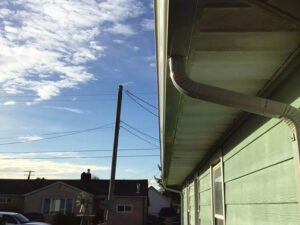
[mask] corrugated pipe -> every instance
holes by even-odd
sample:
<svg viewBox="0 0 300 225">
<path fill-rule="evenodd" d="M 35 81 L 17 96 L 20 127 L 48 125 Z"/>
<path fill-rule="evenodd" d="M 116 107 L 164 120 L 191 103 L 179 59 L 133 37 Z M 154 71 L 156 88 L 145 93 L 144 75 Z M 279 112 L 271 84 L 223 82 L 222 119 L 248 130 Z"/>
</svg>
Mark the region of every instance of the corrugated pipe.
<svg viewBox="0 0 300 225">
<path fill-rule="evenodd" d="M 237 92 L 203 84 L 192 81 L 185 73 L 186 58 L 181 56 L 174 56 L 169 59 L 170 75 L 173 83 L 177 90 L 182 93 L 193 98 L 235 108 L 240 110 L 272 118 L 277 118 L 281 119 L 290 127 L 292 134 L 292 139 L 294 151 L 294 158 L 295 164 L 298 200 L 299 210 L 300 212 L 300 148 L 299 144 L 300 132 L 300 111 L 296 108 L 290 105 L 283 103 L 259 97 L 255 96 L 252 96 Z"/>
<path fill-rule="evenodd" d="M 165 182 L 163 178 L 162 180 L 162 185 L 165 190 L 168 191 L 175 193 L 180 195 L 180 215 L 181 225 L 185 224 L 183 222 L 183 195 L 182 191 L 181 191 L 167 187 L 166 183 Z"/>
</svg>

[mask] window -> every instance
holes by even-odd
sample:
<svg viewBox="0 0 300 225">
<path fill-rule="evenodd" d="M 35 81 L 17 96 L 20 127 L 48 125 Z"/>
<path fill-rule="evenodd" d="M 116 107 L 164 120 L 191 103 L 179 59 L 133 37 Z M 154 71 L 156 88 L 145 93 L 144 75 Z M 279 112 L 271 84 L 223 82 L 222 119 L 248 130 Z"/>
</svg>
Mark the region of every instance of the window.
<svg viewBox="0 0 300 225">
<path fill-rule="evenodd" d="M 126 204 L 118 204 L 117 207 L 117 212 L 120 213 L 131 213 L 132 211 L 132 205 Z"/>
<path fill-rule="evenodd" d="M 224 210 L 223 191 L 223 181 L 222 166 L 221 162 L 220 162 L 212 168 L 212 177 L 213 199 L 214 219 L 214 225 L 224 225 Z"/>
<path fill-rule="evenodd" d="M 0 204 L 7 204 L 11 203 L 11 199 L 7 197 L 0 197 Z"/>
<path fill-rule="evenodd" d="M 7 224 L 18 224 L 18 221 L 11 216 L 9 215 L 3 215 L 2 219 L 3 217 L 3 219 L 6 223 Z"/>
<path fill-rule="evenodd" d="M 51 199 L 45 198 L 43 204 L 43 213 L 46 214 L 60 214 L 64 215 L 71 214 L 73 209 L 73 200 L 71 199 Z"/>
</svg>

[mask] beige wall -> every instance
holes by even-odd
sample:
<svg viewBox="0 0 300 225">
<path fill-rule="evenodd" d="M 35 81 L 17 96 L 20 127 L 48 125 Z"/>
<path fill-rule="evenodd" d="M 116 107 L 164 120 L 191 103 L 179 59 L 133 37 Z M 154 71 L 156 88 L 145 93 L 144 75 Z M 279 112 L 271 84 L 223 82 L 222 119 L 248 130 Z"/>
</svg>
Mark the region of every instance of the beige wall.
<svg viewBox="0 0 300 225">
<path fill-rule="evenodd" d="M 47 198 L 52 199 L 68 198 L 72 198 L 73 200 L 73 213 L 75 210 L 75 202 L 78 195 L 79 195 L 80 191 L 74 188 L 64 185 L 66 184 L 60 183 L 56 183 L 56 184 L 49 186 L 46 188 L 28 195 L 25 197 L 24 204 L 24 212 L 42 212 L 43 208 L 43 199 Z"/>
<path fill-rule="evenodd" d="M 147 202 L 146 198 L 138 197 L 116 197 L 115 200 L 114 208 L 114 212 L 110 214 L 109 219 L 110 222 L 109 225 L 141 225 L 145 224 L 147 209 Z M 118 204 L 129 204 L 133 206 L 133 209 L 131 213 L 118 213 L 116 209 L 117 205 Z"/>
<path fill-rule="evenodd" d="M 12 196 L 0 195 L 1 197 L 5 197 L 10 198 L 11 202 L 7 204 L 0 204 L 0 211 L 10 211 L 21 212 L 23 211 L 24 197 L 18 196 Z"/>
</svg>

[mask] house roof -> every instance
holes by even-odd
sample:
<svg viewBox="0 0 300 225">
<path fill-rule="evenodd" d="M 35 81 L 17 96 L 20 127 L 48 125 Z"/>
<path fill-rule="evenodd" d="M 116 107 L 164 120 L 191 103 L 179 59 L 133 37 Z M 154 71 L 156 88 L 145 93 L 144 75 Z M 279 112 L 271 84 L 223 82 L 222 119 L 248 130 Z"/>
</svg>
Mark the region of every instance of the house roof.
<svg viewBox="0 0 300 225">
<path fill-rule="evenodd" d="M 300 19 L 299 14 L 300 6 L 299 1 L 286 0 L 283 5 L 281 0 L 262 1 L 244 0 L 209 0 L 205 1 L 191 0 L 169 0 L 163 1 L 155 0 L 155 6 L 157 63 L 160 129 L 162 174 L 165 182 L 168 186 L 180 187 L 186 183 L 188 177 L 192 177 L 197 168 L 204 166 L 209 160 L 213 153 L 221 149 L 222 145 L 243 121 L 247 115 L 239 110 L 191 98 L 179 92 L 174 86 L 170 78 L 168 59 L 174 56 L 184 57 L 186 61 L 186 72 L 189 79 L 201 83 L 246 94 L 272 98 L 277 90 L 299 65 L 300 59 Z"/>
<path fill-rule="evenodd" d="M 86 181 L 80 180 L 42 180 L 44 179 L 38 180 L 34 180 L 12 179 L 0 179 L 0 194 L 23 195 L 45 188 L 50 185 L 60 182 L 64 183 L 91 194 L 96 195 L 107 195 L 109 186 L 109 180 L 90 180 Z M 148 180 L 116 180 L 115 187 L 115 195 L 120 196 L 148 196 Z M 137 184 L 140 184 L 140 191 L 141 192 L 137 193 Z"/>
</svg>

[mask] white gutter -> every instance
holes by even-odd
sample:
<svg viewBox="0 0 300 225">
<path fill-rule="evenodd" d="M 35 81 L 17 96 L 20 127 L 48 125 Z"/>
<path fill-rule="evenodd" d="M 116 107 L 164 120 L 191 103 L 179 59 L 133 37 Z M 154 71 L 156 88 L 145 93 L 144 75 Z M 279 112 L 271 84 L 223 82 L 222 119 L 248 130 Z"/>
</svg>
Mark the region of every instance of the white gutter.
<svg viewBox="0 0 300 225">
<path fill-rule="evenodd" d="M 300 212 L 300 147 L 299 143 L 300 135 L 300 111 L 296 108 L 290 105 L 283 103 L 259 97 L 255 96 L 252 96 L 237 92 L 203 84 L 193 81 L 187 76 L 185 72 L 186 58 L 181 56 L 174 56 L 169 59 L 170 74 L 172 82 L 179 92 L 191 97 L 218 104 L 231 107 L 252 113 L 272 118 L 277 118 L 281 119 L 290 127 L 292 134 L 292 138 L 294 153 L 294 157 L 296 173 L 296 181 L 299 210 Z"/>
<path fill-rule="evenodd" d="M 174 189 L 167 187 L 167 186 L 164 180 L 162 178 L 162 182 L 161 183 L 163 187 L 166 191 L 169 191 L 180 195 L 180 217 L 181 223 L 182 225 L 184 224 L 183 215 L 183 195 L 182 191 L 176 190 L 178 189 Z"/>
</svg>

